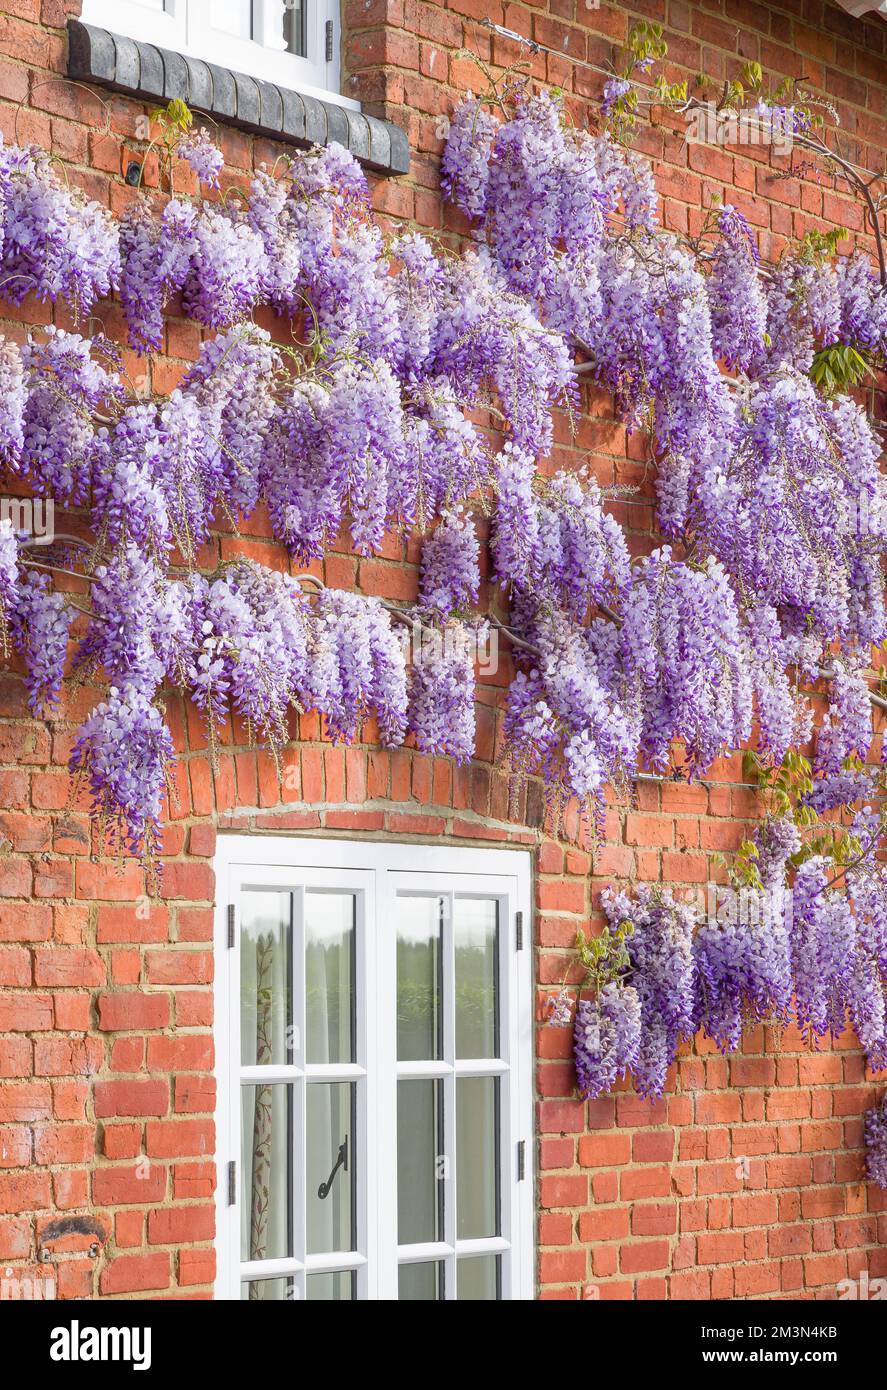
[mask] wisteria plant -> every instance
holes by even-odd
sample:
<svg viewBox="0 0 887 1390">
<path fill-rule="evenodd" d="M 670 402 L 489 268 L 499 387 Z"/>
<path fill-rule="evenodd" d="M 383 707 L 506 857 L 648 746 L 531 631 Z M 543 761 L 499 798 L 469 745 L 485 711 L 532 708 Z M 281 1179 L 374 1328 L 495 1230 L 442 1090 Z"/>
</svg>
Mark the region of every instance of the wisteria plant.
<svg viewBox="0 0 887 1390">
<path fill-rule="evenodd" d="M 808 810 L 855 806 L 837 893 L 827 856 L 813 852 L 791 866 L 796 921 L 786 936 L 694 929 L 683 907 L 663 891 L 611 901 L 612 925 L 631 920 L 628 977 L 602 979 L 582 1015 L 587 1094 L 631 1067 L 645 1093 L 656 1094 L 678 1041 L 700 1026 L 731 1047 L 744 1018 L 783 1015 L 793 987 L 801 1024 L 815 1036 L 840 1026 L 848 1008 L 873 1059 L 883 1058 L 884 892 L 871 850 L 881 831 L 856 777 L 873 741 L 872 709 L 885 707 L 871 653 L 887 639 L 882 562 L 887 532 L 875 425 L 847 388 L 861 380 L 854 361 L 880 367 L 887 347 L 885 280 L 862 254 L 839 258 L 835 238 L 807 238 L 766 268 L 741 212 L 722 205 L 693 241 L 663 229 L 651 165 L 622 141 L 638 110 L 631 83 L 663 55 L 660 33 L 648 25 L 631 38 L 628 67 L 607 86 L 598 133 L 572 126 L 560 95 L 511 80 L 456 107 L 441 169 L 442 188 L 468 219 L 472 236 L 459 256 L 407 228 L 383 233 L 360 165 L 337 143 L 257 171 L 247 196 L 221 188 L 221 153 L 178 107 L 158 114 L 169 185 L 162 199 L 141 190 L 120 220 L 71 189 L 43 151 L 0 144 L 0 295 L 18 306 L 28 293 L 69 308 L 75 329 L 34 330 L 24 345 L 0 338 L 0 463 L 17 486 L 81 511 L 92 541 L 33 553 L 26 539 L 0 528 L 0 637 L 23 658 L 32 709 L 53 705 L 68 667 L 106 680 L 108 691 L 76 735 L 72 763 L 125 847 L 150 859 L 156 847 L 173 744 L 162 715 L 165 693 L 178 686 L 203 714 L 211 746 L 232 714 L 278 753 L 289 737 L 289 712 L 318 711 L 331 738 L 353 740 L 372 715 L 384 740 L 468 760 L 475 744 L 469 630 L 479 617 L 478 517 L 491 518 L 492 618 L 510 635 L 517 672 L 505 699 L 504 734 L 514 778 L 541 777 L 552 808 L 574 801 L 599 820 L 609 787 L 627 788 L 639 768 L 695 778 L 753 738 L 763 766 L 776 768 L 811 737 L 817 682 L 830 699 L 812 754 Z M 564 472 L 553 460 L 556 412 L 575 420 L 585 382 L 610 393 L 628 428 L 648 437 L 661 545 L 639 556 L 611 508 L 631 499 L 600 485 L 591 466 Z M 416 609 L 330 589 L 297 568 L 322 558 L 344 527 L 358 555 L 378 554 L 392 530 L 425 538 Z M 90 329 L 96 304 L 118 294 L 133 351 L 159 352 L 171 303 L 204 328 L 198 359 L 170 395 L 136 393 L 114 348 Z M 234 530 L 263 503 L 297 573 L 279 574 L 245 558 L 208 571 L 201 550 L 218 526 Z M 762 91 L 750 72 L 755 100 L 808 143 L 816 139 L 808 108 Z M 752 843 L 781 870 L 801 849 L 772 816 Z M 400 632 L 414 623 L 441 635 L 427 663 L 410 665 Z M 290 332 L 286 346 L 255 322 L 257 311 L 273 311 Z M 199 196 L 173 187 L 177 159 L 200 181 Z M 659 82 L 657 99 L 679 107 L 687 94 Z"/>
</svg>

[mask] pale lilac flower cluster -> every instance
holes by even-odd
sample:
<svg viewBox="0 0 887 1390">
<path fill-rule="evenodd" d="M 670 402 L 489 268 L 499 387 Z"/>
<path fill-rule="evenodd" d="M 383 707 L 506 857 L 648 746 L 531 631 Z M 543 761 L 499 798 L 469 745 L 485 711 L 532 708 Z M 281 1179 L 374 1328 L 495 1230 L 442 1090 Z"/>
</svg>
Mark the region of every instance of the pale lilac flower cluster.
<svg viewBox="0 0 887 1390">
<path fill-rule="evenodd" d="M 375 713 L 383 743 L 390 747 L 403 742 L 408 720 L 407 681 L 404 651 L 386 610 L 378 600 L 342 591 L 325 590 L 317 601 L 309 651 L 309 676 L 312 706 L 323 713 L 329 733 L 335 740 L 352 741 L 369 714 Z"/>
<path fill-rule="evenodd" d="M 868 1179 L 883 1190 L 887 1190 L 887 1092 L 880 1104 L 867 1111 L 865 1119 L 866 1169 Z"/>
<path fill-rule="evenodd" d="M 131 853 L 151 857 L 159 847 L 161 806 L 169 766 L 174 754 L 172 739 L 159 707 L 134 685 L 121 690 L 112 685 L 107 699 L 99 704 L 79 730 L 70 758 L 71 772 L 85 774 L 94 812 Z"/>
<path fill-rule="evenodd" d="M 29 571 L 19 583 L 10 619 L 10 630 L 14 645 L 24 658 L 29 707 L 35 715 L 41 715 L 43 711 L 56 705 L 60 696 L 68 645 L 69 632 L 75 613 L 63 594 L 54 592 L 48 576 L 43 572 Z"/>
<path fill-rule="evenodd" d="M 418 600 L 421 608 L 443 620 L 477 602 L 480 582 L 479 561 L 479 545 L 475 527 L 470 517 L 458 509 L 445 515 L 437 527 L 426 537 L 423 546 Z"/>
<path fill-rule="evenodd" d="M 579 1092 L 583 1099 L 593 1099 L 610 1090 L 623 1073 L 637 1068 L 642 1038 L 642 1000 L 633 986 L 611 983 L 606 984 L 594 1000 L 580 999 L 576 1008 L 573 1036 L 573 1047 Z"/>
<path fill-rule="evenodd" d="M 685 742 L 691 768 L 697 772 L 707 767 L 722 751 L 739 747 L 751 733 L 751 689 L 735 598 L 722 565 L 710 559 L 704 569 L 674 562 L 666 546 L 637 565 L 630 600 L 626 602 L 621 637 L 628 700 L 634 703 L 642 720 L 641 747 L 647 762 L 658 771 L 667 766 L 672 741 L 678 737 Z"/>
<path fill-rule="evenodd" d="M 110 294 L 117 286 L 120 273 L 120 258 L 116 225 L 107 210 L 68 187 L 45 152 L 36 149 L 17 151 L 0 146 L 4 168 L 0 236 L 0 282 L 4 299 L 19 305 L 31 291 L 41 300 L 66 299 L 76 316 L 87 317 L 96 301 Z"/>
<path fill-rule="evenodd" d="M 765 349 L 768 307 L 758 268 L 757 248 L 747 220 L 731 205 L 725 205 L 718 217 L 719 240 L 713 255 L 712 269 L 707 285 L 711 316 L 713 351 L 727 366 L 751 373 L 760 365 Z"/>
<path fill-rule="evenodd" d="M 27 395 L 22 422 L 23 439 L 18 469 L 40 496 L 52 497 L 59 504 L 79 504 L 85 500 L 92 480 L 95 440 L 92 414 L 122 396 L 119 378 L 91 353 L 94 346 L 102 347 L 100 340 L 91 340 L 47 325 L 45 342 L 32 339 L 21 349 Z"/>
<path fill-rule="evenodd" d="M 691 908 L 676 901 L 668 890 L 640 884 L 634 898 L 623 892 L 604 891 L 601 904 L 612 927 L 630 921 L 634 929 L 625 941 L 631 965 L 628 977 L 639 999 L 641 1017 L 637 1056 L 632 1065 L 639 1094 L 650 1097 L 661 1095 L 669 1066 L 674 1058 L 679 1041 L 696 1031 L 696 970 L 693 952 L 694 913 Z"/>
<path fill-rule="evenodd" d="M 838 659 L 832 680 L 829 706 L 817 733 L 815 762 L 816 770 L 830 777 L 840 774 L 845 759 L 854 753 L 865 759 L 872 739 L 872 714 L 868 688 L 863 668 Z"/>
<path fill-rule="evenodd" d="M 474 754 L 476 730 L 475 697 L 475 636 L 462 622 L 451 621 L 439 630 L 423 631 L 419 650 L 415 652 L 409 674 L 409 699 L 408 726 L 420 751 L 430 755 L 451 757 L 459 765 L 467 763 Z"/>
<path fill-rule="evenodd" d="M 124 213 L 119 225 L 119 236 L 121 261 L 120 296 L 132 346 L 141 352 L 159 351 L 163 341 L 163 312 L 170 298 L 181 291 L 190 269 L 196 208 L 180 199 L 173 199 L 165 207 L 159 219 L 153 216 L 146 201 L 139 201 Z"/>
<path fill-rule="evenodd" d="M 175 154 L 188 163 L 200 182 L 216 189 L 219 187 L 219 176 L 224 165 L 224 158 L 221 151 L 214 142 L 205 128 L 189 132 L 181 138 L 175 148 Z"/>
<path fill-rule="evenodd" d="M 0 336 L 0 462 L 13 470 L 17 469 L 24 441 L 23 424 L 26 396 L 25 374 L 19 347 L 10 339 Z"/>
</svg>

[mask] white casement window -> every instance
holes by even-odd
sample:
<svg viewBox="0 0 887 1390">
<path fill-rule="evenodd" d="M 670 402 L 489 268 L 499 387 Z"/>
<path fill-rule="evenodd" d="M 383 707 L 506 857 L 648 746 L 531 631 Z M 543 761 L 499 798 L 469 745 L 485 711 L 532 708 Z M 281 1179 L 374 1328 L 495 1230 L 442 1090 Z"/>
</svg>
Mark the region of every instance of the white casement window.
<svg viewBox="0 0 887 1390">
<path fill-rule="evenodd" d="M 124 36 L 151 43 L 322 98 L 338 93 L 341 33 L 339 0 L 84 0 L 81 18 Z M 337 103 L 355 108 L 356 102 L 336 96 Z"/>
<path fill-rule="evenodd" d="M 523 851 L 458 849 L 387 843 L 224 836 L 217 860 L 216 990 L 218 1271 L 216 1297 L 249 1300 L 507 1300 L 533 1298 L 532 989 L 529 856 Z"/>
</svg>

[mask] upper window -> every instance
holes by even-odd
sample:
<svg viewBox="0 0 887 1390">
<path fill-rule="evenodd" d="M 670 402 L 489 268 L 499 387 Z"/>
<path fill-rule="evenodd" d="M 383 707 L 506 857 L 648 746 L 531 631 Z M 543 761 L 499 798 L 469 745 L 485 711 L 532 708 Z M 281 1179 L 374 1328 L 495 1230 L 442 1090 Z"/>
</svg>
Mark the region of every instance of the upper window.
<svg viewBox="0 0 887 1390">
<path fill-rule="evenodd" d="M 339 91 L 340 0 L 84 0 L 81 19 L 137 40 L 151 43 L 322 98 Z M 337 98 L 342 104 L 357 106 L 347 99 Z"/>
<path fill-rule="evenodd" d="M 532 1297 L 532 986 L 529 948 L 524 948 L 518 915 L 529 913 L 529 859 L 525 852 L 318 841 L 223 837 L 219 853 L 217 1013 L 219 1297 L 255 1301 L 297 1299 L 506 1300 Z"/>
</svg>

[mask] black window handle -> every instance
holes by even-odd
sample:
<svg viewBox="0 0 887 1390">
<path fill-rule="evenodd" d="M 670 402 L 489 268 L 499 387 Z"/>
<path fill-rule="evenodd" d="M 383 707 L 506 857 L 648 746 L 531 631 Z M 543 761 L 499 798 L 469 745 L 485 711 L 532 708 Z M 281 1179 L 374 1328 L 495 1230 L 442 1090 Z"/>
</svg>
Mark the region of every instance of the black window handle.
<svg viewBox="0 0 887 1390">
<path fill-rule="evenodd" d="M 319 1185 L 317 1193 L 319 1199 L 324 1200 L 328 1196 L 339 1168 L 343 1167 L 344 1171 L 348 1172 L 348 1139 L 347 1134 L 343 1142 L 339 1147 L 337 1158 L 327 1181 Z"/>
</svg>

